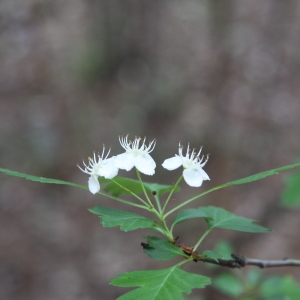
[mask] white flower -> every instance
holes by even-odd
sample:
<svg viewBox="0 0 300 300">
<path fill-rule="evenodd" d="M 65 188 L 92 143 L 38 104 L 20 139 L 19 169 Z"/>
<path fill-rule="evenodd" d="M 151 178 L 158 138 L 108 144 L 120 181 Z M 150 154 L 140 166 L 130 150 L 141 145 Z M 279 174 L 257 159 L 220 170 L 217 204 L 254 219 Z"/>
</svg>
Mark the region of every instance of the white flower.
<svg viewBox="0 0 300 300">
<path fill-rule="evenodd" d="M 153 139 L 147 147 L 145 144 L 146 137 L 144 139 L 141 146 L 139 147 L 140 142 L 142 138 L 135 137 L 134 142 L 128 141 L 128 135 L 125 137 L 119 137 L 120 144 L 126 151 L 126 152 L 116 156 L 115 162 L 116 166 L 120 169 L 124 169 L 129 172 L 134 166 L 142 173 L 148 175 L 154 175 L 155 171 L 156 164 L 152 157 L 148 154 L 154 149 L 156 143 Z"/>
<path fill-rule="evenodd" d="M 184 169 L 183 174 L 184 179 L 189 186 L 196 187 L 201 187 L 203 180 L 210 180 L 210 179 L 206 172 L 202 168 L 207 162 L 209 157 L 207 156 L 206 160 L 202 163 L 204 156 L 200 157 L 202 147 L 196 156 L 196 154 L 193 149 L 192 153 L 190 153 L 189 145 L 188 143 L 187 152 L 185 156 L 182 153 L 183 147 L 179 142 L 179 155 L 176 154 L 175 157 L 167 159 L 163 162 L 162 166 L 168 170 L 172 170 L 176 169 L 182 165 Z"/>
<path fill-rule="evenodd" d="M 106 156 L 104 157 L 105 146 L 104 148 L 103 146 L 103 151 L 101 157 L 98 153 L 97 158 L 95 152 L 93 158 L 89 157 L 88 159 L 89 161 L 88 165 L 83 161 L 85 168 L 83 169 L 78 165 L 79 169 L 85 173 L 91 175 L 88 181 L 89 191 L 94 194 L 100 191 L 100 185 L 99 183 L 98 178 L 100 176 L 104 177 L 108 179 L 112 179 L 114 177 L 118 174 L 118 169 L 115 165 L 114 163 L 115 157 L 107 158 L 110 152 L 110 149 L 108 152 Z M 98 161 L 97 159 L 98 156 Z"/>
</svg>

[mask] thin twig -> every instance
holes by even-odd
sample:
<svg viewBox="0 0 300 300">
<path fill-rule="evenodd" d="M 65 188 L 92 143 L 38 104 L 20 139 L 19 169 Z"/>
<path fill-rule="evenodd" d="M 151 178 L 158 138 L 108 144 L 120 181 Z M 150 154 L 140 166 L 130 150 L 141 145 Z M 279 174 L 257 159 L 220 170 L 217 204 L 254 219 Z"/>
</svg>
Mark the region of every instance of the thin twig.
<svg viewBox="0 0 300 300">
<path fill-rule="evenodd" d="M 221 259 L 216 260 L 209 258 L 202 258 L 197 261 L 200 261 L 210 263 L 225 267 L 234 268 L 241 268 L 246 266 L 247 265 L 251 265 L 256 266 L 262 268 L 274 267 L 293 266 L 299 266 L 300 268 L 300 260 L 293 259 L 289 259 L 285 258 L 281 260 L 263 260 L 247 258 L 241 255 L 237 254 L 230 254 L 233 259 L 229 260 L 225 260 Z"/>
</svg>

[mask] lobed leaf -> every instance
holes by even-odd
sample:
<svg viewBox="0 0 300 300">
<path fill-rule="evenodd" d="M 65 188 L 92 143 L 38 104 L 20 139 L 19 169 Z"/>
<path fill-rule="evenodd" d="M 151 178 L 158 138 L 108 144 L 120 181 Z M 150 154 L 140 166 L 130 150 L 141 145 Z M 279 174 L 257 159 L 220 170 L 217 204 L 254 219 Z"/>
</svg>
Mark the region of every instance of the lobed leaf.
<svg viewBox="0 0 300 300">
<path fill-rule="evenodd" d="M 200 255 L 204 255 L 206 257 L 204 258 L 209 258 L 214 260 L 217 261 L 220 259 L 224 259 L 226 258 L 222 255 L 214 251 L 208 250 L 203 251 Z"/>
<path fill-rule="evenodd" d="M 223 259 L 228 260 L 232 259 L 231 254 L 234 253 L 234 250 L 232 246 L 227 241 L 219 240 L 215 246 L 214 249 L 214 251 L 218 253 L 222 253 Z"/>
<path fill-rule="evenodd" d="M 143 250 L 150 258 L 160 261 L 169 260 L 176 257 L 180 255 L 183 256 L 187 257 L 183 251 L 180 248 L 165 240 L 154 236 L 147 236 L 147 242 L 148 246 L 144 247 Z"/>
<path fill-rule="evenodd" d="M 181 269 L 177 266 L 175 266 L 165 269 L 129 272 L 120 275 L 111 281 L 111 285 L 126 287 L 141 287 L 124 294 L 116 300 L 134 300 L 138 299 L 147 300 L 184 300 L 183 293 L 188 294 L 195 288 L 202 288 L 211 283 L 210 278 L 204 276 L 186 272 Z"/>
<path fill-rule="evenodd" d="M 151 183 L 143 182 L 144 185 L 147 191 L 151 193 L 156 192 L 157 195 L 160 196 L 167 193 L 172 192 L 170 191 L 174 188 L 173 185 L 166 185 L 155 183 Z M 175 193 L 176 192 L 180 191 L 180 187 L 178 185 L 175 189 Z"/>
<path fill-rule="evenodd" d="M 125 231 L 125 232 L 135 230 L 141 228 L 151 228 L 156 225 L 153 220 L 146 218 L 137 214 L 120 210 L 100 206 L 96 206 L 89 209 L 90 212 L 99 215 L 100 221 L 103 227 L 111 228 L 113 227 L 120 226 L 120 230 Z"/>
<path fill-rule="evenodd" d="M 207 207 L 202 207 L 198 208 L 210 218 L 205 218 L 209 228 L 220 228 L 244 232 L 255 233 L 261 233 L 270 231 L 270 230 L 255 223 L 255 221 L 247 218 L 241 217 L 229 212 L 224 209 L 216 207 L 211 206 Z"/>
<path fill-rule="evenodd" d="M 137 180 L 117 176 L 112 179 L 113 180 L 102 178 L 99 179 L 100 183 L 102 183 L 109 182 L 104 189 L 106 192 L 110 192 L 112 195 L 117 196 L 124 194 L 131 194 L 131 192 L 137 195 L 138 195 L 143 193 L 143 188 L 142 190 L 141 183 Z M 154 192 L 159 196 L 166 193 L 170 192 L 173 188 L 173 186 L 169 185 L 163 185 L 155 183 L 147 183 L 143 182 L 145 188 L 148 193 L 152 193 Z M 175 191 L 179 191 L 180 190 L 179 186 Z"/>
<path fill-rule="evenodd" d="M 179 212 L 174 218 L 172 226 L 173 226 L 182 222 L 195 218 L 205 218 L 209 219 L 210 217 L 208 216 L 202 211 L 198 209 L 187 209 Z"/>
</svg>

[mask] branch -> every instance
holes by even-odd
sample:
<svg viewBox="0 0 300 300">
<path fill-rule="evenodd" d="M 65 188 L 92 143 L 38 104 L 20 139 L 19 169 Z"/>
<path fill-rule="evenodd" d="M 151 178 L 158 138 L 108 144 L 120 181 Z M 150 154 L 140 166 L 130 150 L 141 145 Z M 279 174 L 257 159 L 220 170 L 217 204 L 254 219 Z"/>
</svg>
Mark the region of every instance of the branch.
<svg viewBox="0 0 300 300">
<path fill-rule="evenodd" d="M 232 259 L 227 260 L 221 259 L 217 259 L 207 258 L 195 251 L 193 251 L 193 247 L 190 247 L 179 241 L 179 237 L 176 237 L 171 243 L 176 246 L 183 250 L 183 252 L 189 256 L 193 256 L 193 261 L 197 262 L 200 261 L 217 265 L 224 267 L 235 268 L 242 268 L 248 265 L 256 266 L 262 268 L 274 267 L 293 266 L 300 266 L 300 260 L 292 259 L 285 258 L 281 260 L 263 260 L 247 258 L 241 255 L 232 253 L 231 255 Z M 141 245 L 144 248 L 150 247 L 147 243 L 142 242 Z"/>
<path fill-rule="evenodd" d="M 251 265 L 256 266 L 262 268 L 272 267 L 293 266 L 300 266 L 300 260 L 290 259 L 284 258 L 286 259 L 278 260 L 262 260 L 247 258 L 241 255 L 237 254 L 231 254 L 232 260 L 224 260 L 220 259 L 216 260 L 208 258 L 202 258 L 197 261 L 200 261 L 210 263 L 225 267 L 234 268 L 241 268 L 246 266 L 247 265 Z"/>
</svg>

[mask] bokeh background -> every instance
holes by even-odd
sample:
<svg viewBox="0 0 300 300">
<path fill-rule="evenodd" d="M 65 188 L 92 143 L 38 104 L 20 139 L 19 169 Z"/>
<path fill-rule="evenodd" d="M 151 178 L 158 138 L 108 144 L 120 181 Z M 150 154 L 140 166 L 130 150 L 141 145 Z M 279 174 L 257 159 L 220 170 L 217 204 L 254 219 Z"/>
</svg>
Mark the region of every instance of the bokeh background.
<svg viewBox="0 0 300 300">
<path fill-rule="evenodd" d="M 147 181 L 171 184 L 177 180 L 180 171 L 169 172 L 160 166 L 164 159 L 172 156 L 178 151 L 178 142 L 198 148 L 203 145 L 204 154 L 210 153 L 210 159 L 205 169 L 212 179 L 199 189 L 191 189 L 182 183 L 182 191 L 174 199 L 175 204 L 185 198 L 222 183 L 295 162 L 299 156 L 300 142 L 300 1 L 250 0 L 187 0 L 153 0 L 1 0 L 0 6 L 0 166 L 28 174 L 86 184 L 88 177 L 75 166 L 96 151 L 102 151 L 102 145 L 111 146 L 113 155 L 123 152 L 118 141 L 118 135 L 140 136 L 158 140 L 153 155 L 158 165 L 154 177 L 143 177 Z M 96 216 L 86 210 L 97 204 L 121 209 L 126 207 L 97 195 L 70 187 L 40 184 L 0 174 L 0 299 L 11 300 L 74 300 L 115 299 L 125 290 L 108 285 L 109 280 L 122 272 L 169 266 L 172 262 L 158 263 L 151 260 L 143 253 L 140 244 L 143 235 L 152 233 L 139 230 L 127 233 L 101 227 Z M 237 214 L 258 220 L 262 225 L 273 229 L 272 233 L 257 235 L 217 230 L 204 242 L 203 249 L 212 249 L 220 238 L 228 239 L 239 253 L 249 257 L 264 259 L 280 259 L 286 256 L 299 258 L 299 210 L 287 210 L 278 206 L 286 173 L 247 185 L 232 187 L 210 194 L 189 206 L 217 205 Z M 203 221 L 191 221 L 178 227 L 178 234 L 184 243 L 192 245 L 206 226 Z M 213 275 L 221 271 L 198 263 L 184 268 L 202 274 Z M 226 299 L 222 295 L 210 288 L 192 293 L 196 300 L 201 295 L 206 299 Z M 265 270 L 264 274 L 292 274 L 299 281 L 299 271 L 292 268 Z M 134 172 L 120 172 L 121 175 L 134 177 Z"/>
</svg>

